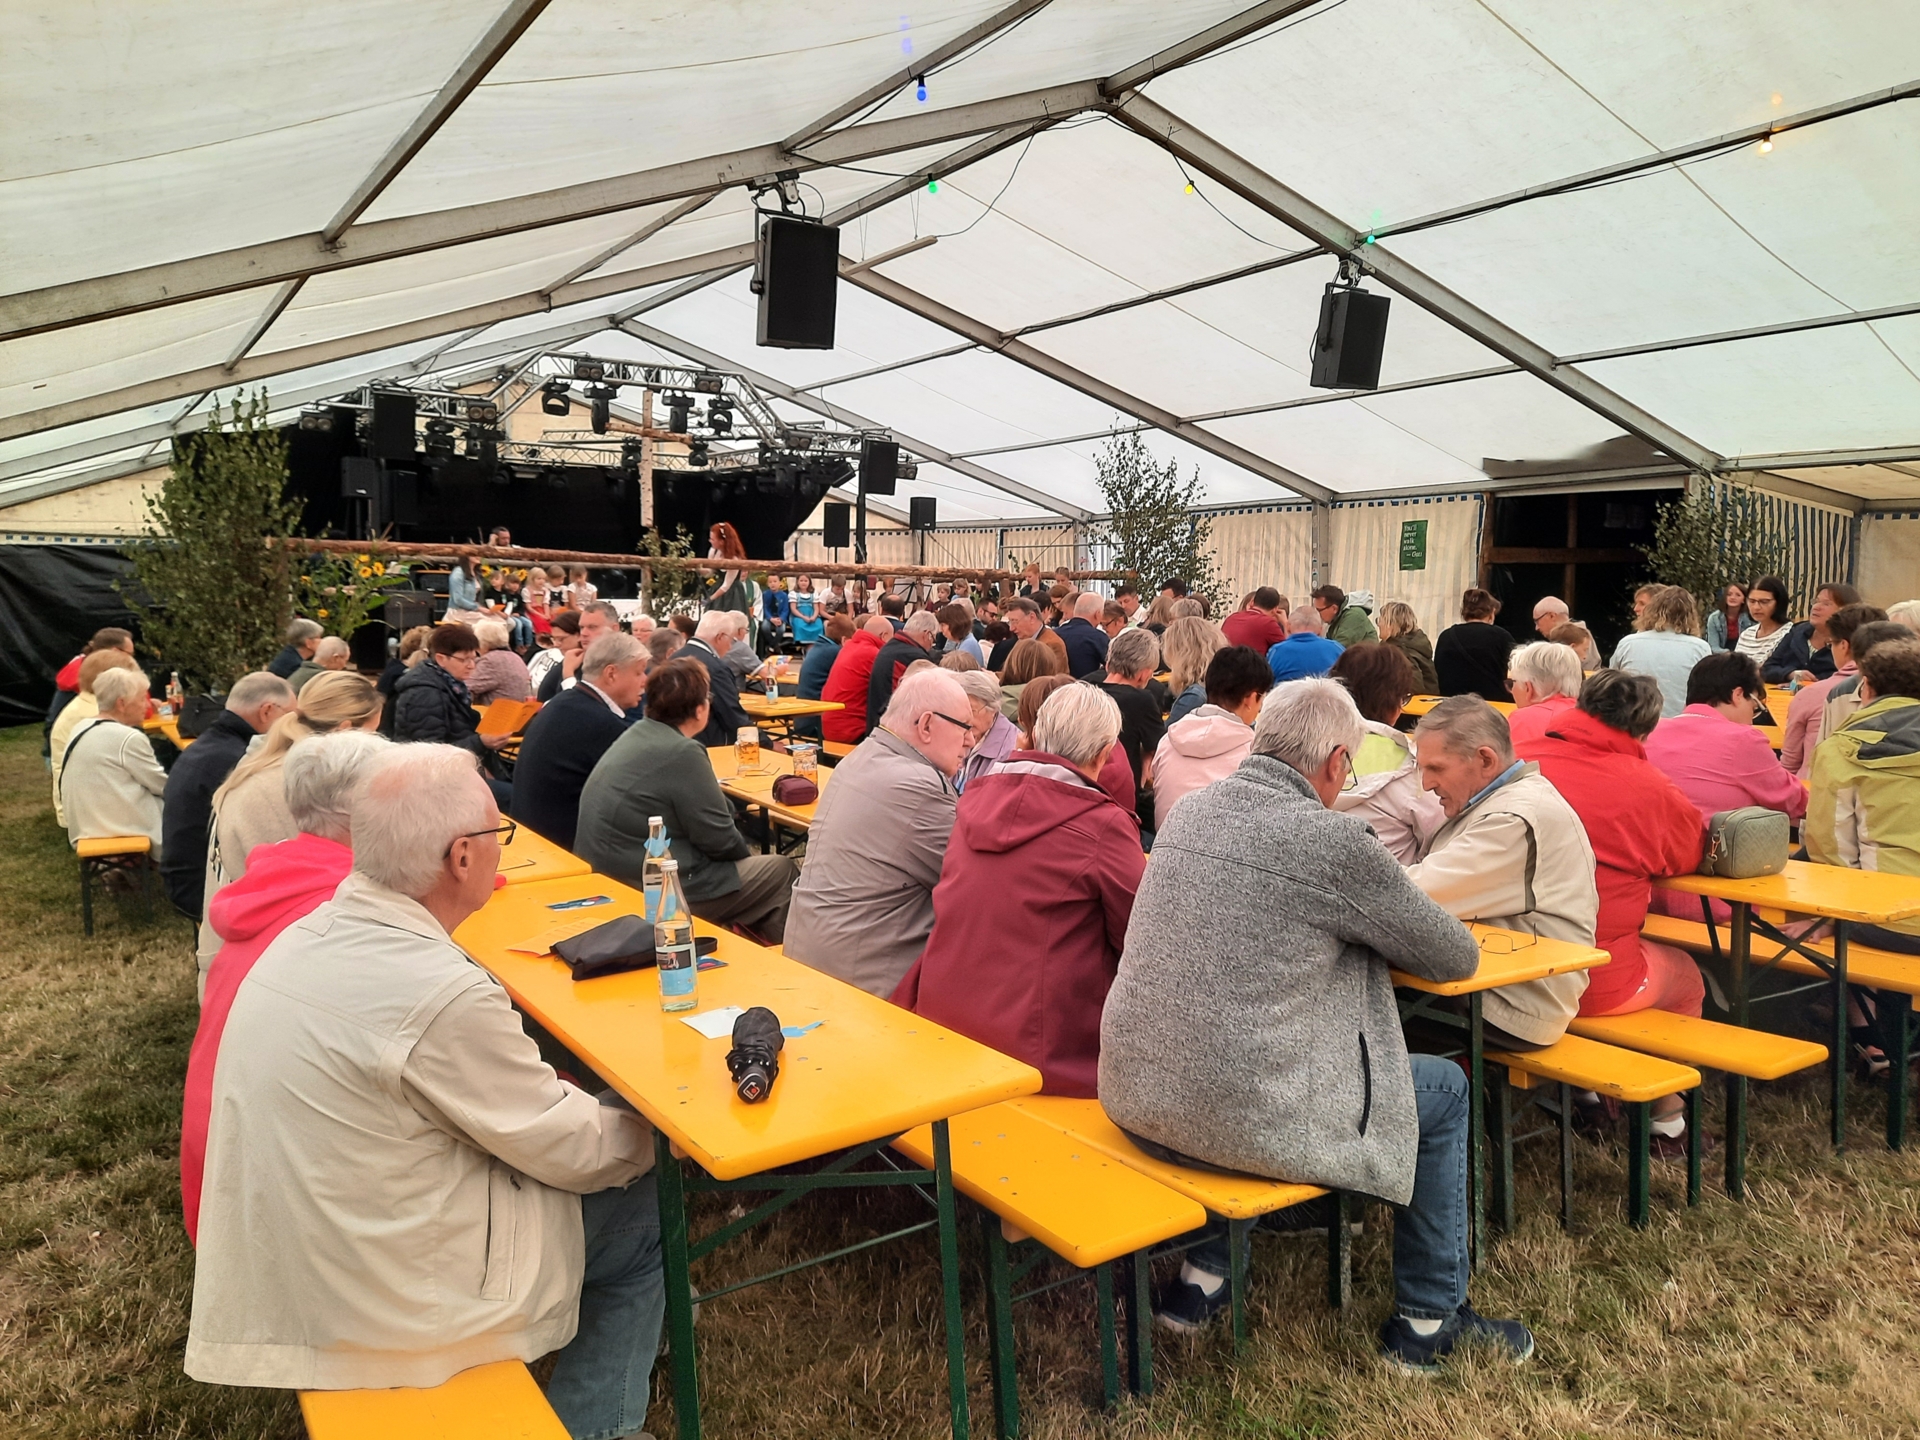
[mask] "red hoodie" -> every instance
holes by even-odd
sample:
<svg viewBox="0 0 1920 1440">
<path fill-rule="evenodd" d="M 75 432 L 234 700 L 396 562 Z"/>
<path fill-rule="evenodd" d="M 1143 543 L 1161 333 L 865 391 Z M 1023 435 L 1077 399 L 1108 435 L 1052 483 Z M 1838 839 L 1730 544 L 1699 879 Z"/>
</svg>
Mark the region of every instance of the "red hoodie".
<svg viewBox="0 0 1920 1440">
<path fill-rule="evenodd" d="M 822 700 L 844 704 L 843 710 L 821 715 L 822 732 L 826 740 L 857 744 L 867 733 L 866 715 L 869 686 L 876 657 L 886 641 L 863 630 L 858 630 L 844 644 L 835 658 L 822 691 Z"/>
<path fill-rule="evenodd" d="M 215 1065 L 222 1032 L 239 987 L 270 942 L 288 926 L 330 899 L 351 868 L 352 852 L 347 846 L 305 832 L 285 841 L 258 847 L 249 856 L 246 874 L 214 895 L 208 921 L 224 942 L 208 972 L 198 1029 L 191 1049 L 185 1084 L 180 1157 L 183 1210 L 191 1244 L 196 1243 Z"/>
<path fill-rule="evenodd" d="M 1611 953 L 1611 962 L 1589 971 L 1590 982 L 1579 1007 L 1582 1015 L 1605 1014 L 1631 998 L 1647 974 L 1639 934 L 1648 910 L 1652 878 L 1695 871 L 1703 851 L 1704 823 L 1699 812 L 1672 781 L 1647 760 L 1644 745 L 1579 709 L 1564 711 L 1538 738 L 1514 737 L 1517 757 L 1539 763 L 1542 772 L 1579 816 L 1595 854 L 1599 904 L 1595 944 Z"/>
<path fill-rule="evenodd" d="M 935 924 L 925 950 L 891 997 L 893 1002 L 1040 1069 L 1045 1093 L 1081 1098 L 1095 1097 L 1102 1009 L 1117 968 L 1144 862 L 1135 819 L 1060 757 L 1026 750 L 971 780 L 962 792 L 940 879 L 933 893 Z"/>
</svg>

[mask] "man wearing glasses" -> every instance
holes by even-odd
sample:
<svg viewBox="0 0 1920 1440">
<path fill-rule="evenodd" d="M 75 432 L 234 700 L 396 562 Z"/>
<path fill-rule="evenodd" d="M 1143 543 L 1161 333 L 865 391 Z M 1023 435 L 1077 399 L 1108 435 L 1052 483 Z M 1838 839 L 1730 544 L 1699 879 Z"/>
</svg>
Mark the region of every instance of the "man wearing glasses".
<svg viewBox="0 0 1920 1440">
<path fill-rule="evenodd" d="M 956 794 L 951 780 L 974 742 L 968 697 L 952 673 L 931 667 L 905 676 L 897 685 L 876 729 L 835 770 L 809 833 L 807 862 L 793 891 L 783 946 L 789 956 L 882 997 L 889 996 L 923 950 L 934 923 L 932 891 L 939 880 L 955 818 Z"/>
<path fill-rule="evenodd" d="M 1506 718 L 1476 694 L 1447 698 L 1421 718 L 1416 729 L 1417 760 L 1423 787 L 1437 795 L 1447 818 L 1407 873 L 1414 884 L 1457 919 L 1593 946 L 1599 905 L 1593 852 L 1580 818 L 1535 764 L 1516 759 Z M 1590 981 L 1585 970 L 1488 990 L 1483 999 L 1487 1045 L 1508 1050 L 1538 1049 L 1562 1038 Z"/>
<path fill-rule="evenodd" d="M 491 896 L 505 824 L 469 753 L 447 745 L 403 745 L 361 778 L 351 801 L 352 870 L 331 899 L 288 927 L 262 953 L 233 999 L 214 1071 L 186 1373 L 208 1383 L 307 1389 L 434 1387 L 473 1365 L 559 1353 L 546 1395 L 571 1435 L 631 1435 L 644 1423 L 664 1304 L 651 1126 L 618 1100 L 597 1098 L 562 1080 L 541 1059 L 502 987 L 454 944 L 450 934 Z"/>
</svg>

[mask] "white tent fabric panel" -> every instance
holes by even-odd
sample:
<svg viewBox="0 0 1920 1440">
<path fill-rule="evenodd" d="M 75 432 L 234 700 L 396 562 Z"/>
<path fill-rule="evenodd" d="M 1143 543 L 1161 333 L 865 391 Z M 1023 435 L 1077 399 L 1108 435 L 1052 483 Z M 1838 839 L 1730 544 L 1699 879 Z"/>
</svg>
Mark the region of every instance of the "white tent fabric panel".
<svg viewBox="0 0 1920 1440">
<path fill-rule="evenodd" d="M 1667 419 L 1727 456 L 1899 445 L 1914 440 L 1920 418 L 1920 315 L 1875 323 L 1793 333 L 1720 345 L 1622 358 L 1586 366 L 1597 379 L 1644 405 L 1659 405 Z"/>
<path fill-rule="evenodd" d="M 1116 420 L 1112 408 L 998 355 L 971 350 L 963 354 L 831 387 L 821 392 L 823 399 L 867 414 L 891 416 L 899 427 L 953 452 L 1053 438 L 1062 431 L 1080 433 L 1104 429 Z"/>
<path fill-rule="evenodd" d="M 373 218 L 452 208 L 596 179 L 778 140 L 910 63 L 902 42 L 925 52 L 958 35 L 998 8 L 998 0 L 951 0 L 917 7 L 910 20 L 895 9 L 831 0 L 774 5 L 728 0 L 694 6 L 611 7 L 588 0 L 555 0 L 371 212 Z M 635 164 L 635 137 L 644 138 L 645 166 Z"/>
<path fill-rule="evenodd" d="M 1240 595 L 1262 585 L 1273 585 L 1296 605 L 1306 596 L 1312 584 L 1312 513 L 1307 505 L 1261 507 L 1255 510 L 1210 515 L 1211 537 L 1210 551 L 1223 582 L 1224 604 L 1234 604 Z M 1144 577 L 1149 586 L 1164 577 Z"/>
<path fill-rule="evenodd" d="M 8 138 L 0 163 L 0 269 L 9 290 L 29 289 L 320 229 L 330 219 L 498 15 L 498 0 L 412 0 L 402 13 L 382 0 L 342 0 L 323 6 L 289 6 L 273 0 L 235 0 L 214 14 L 194 5 L 121 4 L 8 7 L 6 43 L 0 46 L 0 129 Z"/>
<path fill-rule="evenodd" d="M 182 411 L 182 403 L 175 403 L 103 417 L 71 426 L 36 432 L 0 442 L 0 467 L 54 450 L 88 442 L 108 443 L 120 435 L 152 425 L 172 422 Z"/>
<path fill-rule="evenodd" d="M 1300 473 L 1336 491 L 1389 489 L 1420 485 L 1465 485 L 1486 479 L 1477 465 L 1468 464 L 1352 401 L 1338 402 L 1208 422 L 1207 429 L 1260 454 L 1287 454 Z"/>
<path fill-rule="evenodd" d="M 1327 581 L 1349 591 L 1370 590 L 1377 603 L 1399 598 L 1411 605 L 1430 639 L 1458 620 L 1462 590 L 1476 583 L 1484 505 L 1478 495 L 1346 503 L 1335 506 L 1330 517 L 1331 558 Z M 1403 526 L 1425 521 L 1425 569 L 1400 569 Z"/>
<path fill-rule="evenodd" d="M 1352 402 L 1478 469 L 1494 462 L 1564 462 L 1597 453 L 1601 447 L 1625 437 L 1617 426 L 1534 376 L 1514 374 L 1366 398 Z"/>
</svg>

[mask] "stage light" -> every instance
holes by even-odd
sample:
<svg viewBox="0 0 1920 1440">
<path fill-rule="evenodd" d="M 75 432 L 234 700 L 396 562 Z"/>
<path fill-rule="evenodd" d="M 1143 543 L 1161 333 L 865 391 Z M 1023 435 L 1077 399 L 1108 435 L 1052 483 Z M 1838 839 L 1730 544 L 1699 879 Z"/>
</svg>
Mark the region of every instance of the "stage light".
<svg viewBox="0 0 1920 1440">
<path fill-rule="evenodd" d="M 330 432 L 333 427 L 332 415 L 326 411 L 302 411 L 299 417 L 298 428 L 305 431 L 322 432 Z"/>
<path fill-rule="evenodd" d="M 610 428 L 610 402 L 617 392 L 611 388 L 601 385 L 593 385 L 587 390 L 586 395 L 590 403 L 591 428 L 595 434 L 607 434 Z"/>
<path fill-rule="evenodd" d="M 454 438 L 455 426 L 450 420 L 435 416 L 426 422 L 422 449 L 427 456 L 435 458 L 449 458 L 453 455 L 455 446 Z"/>
<path fill-rule="evenodd" d="M 593 360 L 575 359 L 572 364 L 572 373 L 574 378 L 586 381 L 601 381 L 605 375 L 605 368 L 603 363 Z"/>
<path fill-rule="evenodd" d="M 721 376 L 713 375 L 699 375 L 694 380 L 693 387 L 696 392 L 710 394 L 720 394 L 724 388 L 724 382 Z"/>
<path fill-rule="evenodd" d="M 497 423 L 500 417 L 497 405 L 490 402 L 474 401 L 467 405 L 466 419 L 472 424 L 490 426 Z"/>
<path fill-rule="evenodd" d="M 709 465 L 708 442 L 702 439 L 695 439 L 690 441 L 688 446 L 687 461 L 688 466 L 692 468 L 704 468 Z"/>
<path fill-rule="evenodd" d="M 709 402 L 707 414 L 707 424 L 715 435 L 722 436 L 729 435 L 733 424 L 732 401 L 724 396 L 716 396 Z"/>
<path fill-rule="evenodd" d="M 541 405 L 543 413 L 555 416 L 568 416 L 571 412 L 571 398 L 567 382 L 562 379 L 548 381 L 542 390 Z"/>
<path fill-rule="evenodd" d="M 688 396 L 681 394 L 673 394 L 666 397 L 669 414 L 668 430 L 676 434 L 685 434 L 689 427 L 692 401 Z"/>
</svg>

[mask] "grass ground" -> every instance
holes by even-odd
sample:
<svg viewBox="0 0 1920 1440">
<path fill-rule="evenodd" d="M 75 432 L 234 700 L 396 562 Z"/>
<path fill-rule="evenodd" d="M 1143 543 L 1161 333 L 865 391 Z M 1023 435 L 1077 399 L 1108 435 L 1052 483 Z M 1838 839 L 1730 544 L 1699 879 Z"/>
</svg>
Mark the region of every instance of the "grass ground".
<svg viewBox="0 0 1920 1440">
<path fill-rule="evenodd" d="M 1886 1151 L 1880 1099 L 1857 1086 L 1851 1145 L 1838 1157 L 1824 1141 L 1824 1100 L 1817 1082 L 1756 1087 L 1751 1201 L 1734 1206 L 1712 1190 L 1697 1211 L 1680 1206 L 1679 1175 L 1658 1176 L 1654 1225 L 1636 1234 L 1622 1224 L 1623 1165 L 1618 1150 L 1579 1145 L 1580 1233 L 1557 1228 L 1551 1147 L 1522 1149 L 1522 1227 L 1497 1245 L 1474 1283 L 1475 1303 L 1487 1313 L 1521 1316 L 1537 1328 L 1540 1354 L 1520 1369 L 1477 1357 L 1428 1383 L 1395 1378 L 1372 1362 L 1372 1332 L 1389 1304 L 1389 1228 L 1377 1210 L 1355 1249 L 1357 1304 L 1343 1317 L 1325 1310 L 1320 1242 L 1282 1237 L 1256 1239 L 1251 1347 L 1236 1365 L 1219 1337 L 1159 1345 L 1159 1392 L 1108 1417 L 1088 1406 L 1098 1384 L 1088 1287 L 1059 1289 L 1017 1311 L 1028 1434 L 1048 1440 L 1100 1437 L 1552 1437 L 1568 1436 L 1885 1437 L 1920 1434 L 1920 1156 Z M 108 905 L 92 940 L 81 937 L 73 866 L 47 805 L 35 729 L 0 731 L 0 1139 L 0 1434 L 9 1437 L 298 1437 L 302 1431 L 290 1396 L 199 1386 L 181 1374 L 193 1265 L 179 1220 L 176 1161 L 179 1094 L 195 1016 L 190 928 L 171 916 L 149 925 Z M 937 1265 L 926 1235 L 710 1303 L 700 1325 L 708 1433 L 762 1437 L 933 1436 L 945 1431 Z M 870 1193 L 805 1206 L 695 1273 L 709 1288 L 918 1219 L 913 1195 Z M 990 1433 L 979 1288 L 970 1281 L 968 1315 L 975 1433 Z M 651 1426 L 670 1434 L 669 1406 L 659 1404 Z"/>
</svg>

